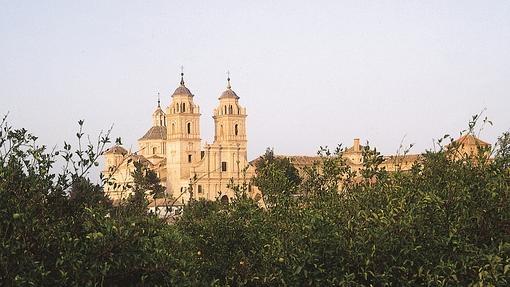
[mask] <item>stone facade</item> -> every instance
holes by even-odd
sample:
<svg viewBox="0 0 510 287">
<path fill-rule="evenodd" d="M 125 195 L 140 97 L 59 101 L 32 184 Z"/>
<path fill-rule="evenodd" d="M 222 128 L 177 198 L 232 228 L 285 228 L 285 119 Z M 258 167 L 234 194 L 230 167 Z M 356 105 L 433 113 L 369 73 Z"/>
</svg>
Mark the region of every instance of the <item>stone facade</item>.
<svg viewBox="0 0 510 287">
<path fill-rule="evenodd" d="M 103 175 L 110 178 L 114 184 L 106 184 L 105 191 L 116 201 L 129 196 L 129 185 L 133 182 L 130 174 L 133 169 L 132 161 L 141 161 L 146 166 L 156 172 L 166 188 L 166 196 L 176 199 L 183 203 L 187 202 L 192 195 L 195 199 L 221 200 L 228 201 L 235 195 L 231 185 L 245 185 L 250 195 L 255 196 L 258 191 L 248 183 L 254 175 L 254 167 L 250 165 L 247 158 L 246 109 L 240 105 L 238 95 L 232 90 L 229 77 L 227 88 L 220 96 L 217 108 L 214 111 L 215 134 L 213 143 L 202 145 L 200 134 L 200 108 L 194 101 L 194 96 L 186 86 L 182 74 L 180 84 L 171 96 L 171 101 L 165 113 L 161 107 L 158 99 L 158 105 L 152 116 L 152 127 L 138 141 L 139 150 L 135 153 L 131 153 L 118 145 L 104 152 L 106 162 Z"/>
<path fill-rule="evenodd" d="M 152 126 L 138 141 L 139 151 L 132 153 L 120 146 L 115 146 L 107 150 L 104 154 L 106 162 L 103 176 L 110 179 L 110 184 L 105 185 L 105 190 L 113 200 L 125 199 L 130 193 L 130 186 L 133 180 L 131 174 L 134 168 L 133 162 L 139 162 L 156 172 L 166 190 L 166 198 L 170 198 L 174 201 L 184 205 L 190 198 L 228 201 L 235 195 L 231 185 L 245 185 L 249 195 L 255 198 L 262 198 L 257 188 L 250 185 L 250 181 L 255 175 L 255 163 L 258 159 L 250 163 L 247 158 L 246 109 L 240 105 L 238 96 L 232 89 L 229 78 L 226 90 L 220 95 L 218 105 L 214 110 L 213 117 L 215 129 L 213 143 L 203 145 L 200 136 L 200 108 L 194 101 L 194 96 L 184 83 L 183 73 L 180 84 L 171 96 L 171 101 L 165 112 L 161 107 L 159 99 L 157 107 L 152 115 Z M 472 135 L 465 135 L 446 147 L 458 146 L 455 153 L 459 158 L 466 155 L 475 155 L 480 147 L 486 148 L 491 146 Z M 385 156 L 381 167 L 388 171 L 409 170 L 415 162 L 420 160 L 421 156 L 417 154 Z M 358 171 L 363 167 L 362 146 L 359 139 L 354 139 L 353 145 L 342 153 L 351 170 Z M 321 158 L 316 156 L 285 156 L 301 171 Z"/>
<path fill-rule="evenodd" d="M 490 149 L 490 144 L 479 139 L 473 135 L 469 134 L 462 136 L 446 146 L 446 150 L 455 147 L 453 155 L 455 159 L 471 158 L 473 159 L 479 154 L 479 150 L 486 153 L 483 155 L 489 157 L 491 153 L 487 153 L 487 149 Z M 383 161 L 379 167 L 389 172 L 394 172 L 398 170 L 405 171 L 410 170 L 416 162 L 422 159 L 421 154 L 405 154 L 401 155 L 391 155 L 383 156 Z M 363 158 L 362 153 L 363 147 L 360 143 L 360 139 L 355 138 L 352 146 L 344 150 L 342 156 L 352 171 L 359 171 L 363 166 Z M 301 172 L 308 166 L 311 166 L 315 163 L 321 160 L 320 156 L 283 155 L 278 155 L 277 157 L 284 158 L 288 158 L 293 165 Z M 251 162 L 252 165 L 256 165 L 257 159 Z"/>
</svg>

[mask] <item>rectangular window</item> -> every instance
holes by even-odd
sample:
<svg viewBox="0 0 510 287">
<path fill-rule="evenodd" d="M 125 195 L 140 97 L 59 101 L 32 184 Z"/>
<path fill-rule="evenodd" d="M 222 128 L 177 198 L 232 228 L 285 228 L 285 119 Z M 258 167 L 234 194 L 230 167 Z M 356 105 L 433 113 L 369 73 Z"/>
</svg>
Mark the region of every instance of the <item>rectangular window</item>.
<svg viewBox="0 0 510 287">
<path fill-rule="evenodd" d="M 198 193 L 203 193 L 202 186 L 203 185 L 198 185 Z"/>
<path fill-rule="evenodd" d="M 191 163 L 192 161 L 192 155 L 188 155 L 188 163 Z"/>
<path fill-rule="evenodd" d="M 205 154 L 205 151 L 201 151 L 201 158 L 204 158 Z"/>
<path fill-rule="evenodd" d="M 222 162 L 221 168 L 223 172 L 227 171 L 227 162 Z"/>
</svg>

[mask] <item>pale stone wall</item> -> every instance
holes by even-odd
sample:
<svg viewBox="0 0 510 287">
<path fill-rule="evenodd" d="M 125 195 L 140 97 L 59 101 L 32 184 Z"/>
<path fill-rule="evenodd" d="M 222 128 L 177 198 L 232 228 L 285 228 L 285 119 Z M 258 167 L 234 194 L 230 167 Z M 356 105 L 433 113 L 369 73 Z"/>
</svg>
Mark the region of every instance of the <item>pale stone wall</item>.
<svg viewBox="0 0 510 287">
<path fill-rule="evenodd" d="M 196 199 L 219 200 L 230 201 L 235 195 L 229 184 L 240 185 L 246 184 L 249 195 L 255 198 L 261 197 L 260 191 L 255 187 L 248 184 L 255 175 L 255 168 L 247 159 L 246 109 L 240 105 L 238 96 L 231 88 L 229 78 L 227 89 L 220 95 L 218 106 L 214 109 L 213 116 L 215 130 L 213 144 L 206 144 L 202 149 L 200 135 L 200 107 L 194 103 L 194 96 L 184 84 L 182 77 L 181 82 L 171 97 L 171 102 L 164 113 L 158 101 L 158 107 L 152 115 L 152 126 L 144 136 L 138 140 L 139 150 L 134 154 L 117 145 L 105 152 L 105 167 L 102 175 L 117 185 L 105 184 L 105 191 L 113 200 L 120 200 L 129 197 L 130 189 L 126 187 L 132 183 L 133 161 L 139 161 L 157 173 L 163 186 L 166 186 L 166 195 L 178 200 L 183 204 L 189 201 L 191 195 Z M 380 167 L 389 171 L 408 170 L 420 159 L 419 155 L 386 156 Z M 344 151 L 343 156 L 347 163 L 354 172 L 363 168 L 362 149 L 359 139 L 354 139 L 353 145 Z M 479 146 L 488 146 L 488 144 L 472 136 L 464 136 L 457 140 L 462 145 L 458 153 L 471 155 L 477 152 Z M 289 156 L 290 161 L 300 170 L 318 161 L 320 157 Z"/>
<path fill-rule="evenodd" d="M 231 200 L 235 194 L 229 186 L 231 182 L 240 185 L 246 183 L 248 191 L 252 195 L 259 194 L 257 189 L 248 184 L 255 173 L 254 168 L 250 165 L 247 158 L 246 111 L 239 103 L 237 95 L 232 91 L 229 83 L 227 90 L 222 93 L 218 106 L 214 111 L 215 134 L 213 143 L 206 145 L 202 150 L 200 135 L 200 107 L 194 103 L 194 96 L 184 84 L 185 80 L 181 79 L 181 84 L 171 96 L 171 101 L 165 112 L 161 109 L 158 100 L 158 106 L 152 116 L 152 127 L 138 142 L 139 149 L 135 156 L 144 160 L 144 164 L 156 172 L 166 190 L 167 196 L 179 199 L 179 203 L 185 203 L 190 200 L 190 188 L 195 199 L 218 200 L 216 199 Z M 114 200 L 119 200 L 128 196 L 131 192 L 121 190 L 121 187 L 132 183 L 131 173 L 134 168 L 132 164 L 118 162 L 130 156 L 125 150 L 118 149 L 119 155 L 112 152 L 105 153 L 106 163 L 103 174 L 110 177 L 117 184 L 116 188 L 105 186 L 105 190 Z M 119 156 L 121 151 L 125 154 Z"/>
</svg>

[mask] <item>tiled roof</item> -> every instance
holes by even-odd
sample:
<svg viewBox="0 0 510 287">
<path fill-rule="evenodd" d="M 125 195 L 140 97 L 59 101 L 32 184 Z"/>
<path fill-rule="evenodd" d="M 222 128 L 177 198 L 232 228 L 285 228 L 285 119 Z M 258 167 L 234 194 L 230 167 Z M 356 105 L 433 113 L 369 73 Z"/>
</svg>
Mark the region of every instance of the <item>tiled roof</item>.
<svg viewBox="0 0 510 287">
<path fill-rule="evenodd" d="M 387 163 L 393 162 L 402 163 L 413 163 L 419 160 L 423 157 L 419 154 L 410 154 L 408 155 L 396 155 L 384 156 L 384 162 Z"/>
<path fill-rule="evenodd" d="M 182 84 L 173 92 L 172 97 L 176 95 L 182 95 L 193 96 L 189 89 Z"/>
<path fill-rule="evenodd" d="M 103 153 L 106 154 L 120 154 L 124 155 L 128 153 L 126 149 L 118 145 L 117 145 L 108 149 Z"/>
<path fill-rule="evenodd" d="M 320 156 L 291 156 L 275 155 L 275 158 L 282 159 L 287 158 L 295 167 L 300 168 L 304 167 L 305 166 L 310 166 L 315 162 L 320 160 Z M 262 160 L 262 156 L 261 156 L 256 159 L 251 161 L 250 164 L 254 166 L 256 166 L 258 162 Z"/>
<path fill-rule="evenodd" d="M 472 145 L 487 146 L 491 145 L 489 143 L 485 142 L 470 134 L 467 134 L 454 141 L 454 142 L 458 143 L 462 145 Z"/>
<path fill-rule="evenodd" d="M 282 156 L 282 158 L 288 158 L 291 163 L 295 166 L 301 168 L 305 166 L 310 166 L 314 163 L 321 160 L 319 156 Z"/>
<path fill-rule="evenodd" d="M 136 154 L 131 154 L 129 158 L 133 160 L 134 161 L 142 163 L 145 166 L 151 166 L 152 164 L 149 160 L 144 157 L 144 156 Z"/>
<path fill-rule="evenodd" d="M 167 138 L 167 131 L 166 127 L 162 126 L 154 126 L 150 128 L 143 137 L 138 140 L 150 140 L 159 139 L 166 140 Z"/>
<path fill-rule="evenodd" d="M 154 198 L 156 199 L 152 199 L 149 204 L 149 207 L 154 207 L 159 206 L 157 207 L 162 207 L 169 206 L 167 207 L 176 206 L 180 206 L 184 205 L 179 201 L 181 200 L 176 200 L 172 198 Z"/>
<path fill-rule="evenodd" d="M 291 163 L 297 168 L 301 169 L 307 166 L 312 166 L 316 162 L 321 162 L 321 156 L 285 156 L 277 155 L 274 157 L 281 159 L 288 158 Z M 422 155 L 416 154 L 412 154 L 410 155 L 398 155 L 384 156 L 384 163 L 390 163 L 393 161 L 401 163 L 412 163 L 418 161 Z M 260 157 L 250 162 L 254 167 L 263 158 Z M 343 157 L 347 162 L 347 164 L 352 165 L 356 165 L 347 157 Z"/>
<path fill-rule="evenodd" d="M 219 98 L 220 99 L 231 98 L 235 99 L 239 99 L 239 97 L 237 95 L 232 89 L 229 88 L 223 92 Z"/>
</svg>

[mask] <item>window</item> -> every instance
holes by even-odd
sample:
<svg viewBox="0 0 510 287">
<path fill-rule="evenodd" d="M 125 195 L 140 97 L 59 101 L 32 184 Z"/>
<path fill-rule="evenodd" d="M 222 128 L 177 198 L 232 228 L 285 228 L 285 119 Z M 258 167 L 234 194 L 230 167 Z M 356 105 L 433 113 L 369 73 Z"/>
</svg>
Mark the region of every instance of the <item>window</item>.
<svg viewBox="0 0 510 287">
<path fill-rule="evenodd" d="M 187 123 L 187 133 L 190 134 L 191 134 L 191 123 Z"/>
<path fill-rule="evenodd" d="M 197 187 L 198 190 L 198 193 L 203 193 L 202 185 L 198 185 L 198 189 Z"/>
<path fill-rule="evenodd" d="M 172 123 L 172 134 L 175 134 L 175 123 Z"/>
<path fill-rule="evenodd" d="M 226 172 L 227 170 L 227 162 L 222 162 L 221 166 L 222 172 Z"/>
<path fill-rule="evenodd" d="M 157 147 L 153 147 L 153 154 L 156 154 L 157 152 Z"/>
<path fill-rule="evenodd" d="M 235 124 L 234 129 L 235 136 L 239 135 L 238 134 L 238 124 Z"/>
<path fill-rule="evenodd" d="M 190 155 L 192 154 L 188 155 L 188 163 L 191 163 L 192 161 L 192 155 Z"/>
<path fill-rule="evenodd" d="M 204 158 L 205 154 L 205 151 L 201 151 L 201 158 Z"/>
<path fill-rule="evenodd" d="M 185 103 L 182 103 L 182 112 L 185 112 Z"/>
<path fill-rule="evenodd" d="M 229 114 L 233 114 L 233 108 L 231 104 L 229 107 Z"/>
</svg>

